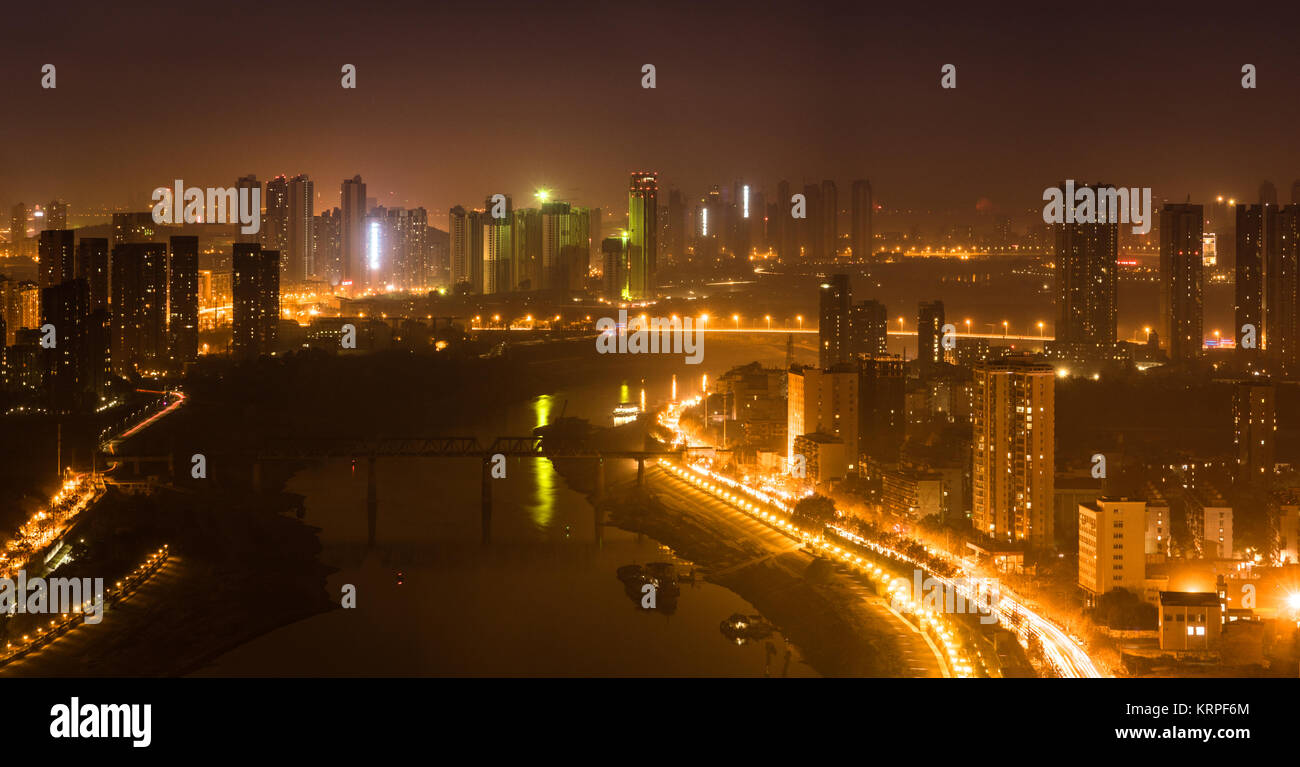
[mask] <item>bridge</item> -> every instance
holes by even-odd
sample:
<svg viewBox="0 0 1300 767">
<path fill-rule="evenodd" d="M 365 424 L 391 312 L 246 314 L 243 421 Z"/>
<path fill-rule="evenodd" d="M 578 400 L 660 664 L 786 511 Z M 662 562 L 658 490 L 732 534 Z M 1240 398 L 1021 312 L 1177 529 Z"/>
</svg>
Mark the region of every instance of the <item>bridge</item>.
<svg viewBox="0 0 1300 767">
<path fill-rule="evenodd" d="M 378 514 L 378 496 L 375 466 L 377 458 L 393 457 L 478 459 L 481 464 L 481 513 L 483 546 L 490 544 L 492 505 L 492 468 L 497 457 L 586 459 L 597 461 L 595 501 L 602 499 L 605 489 L 605 459 L 628 459 L 637 461 L 637 485 L 644 483 L 644 462 L 666 456 L 681 457 L 695 451 L 719 451 L 710 446 L 687 446 L 671 449 L 645 450 L 607 450 L 572 444 L 556 437 L 528 436 L 499 436 L 485 446 L 474 436 L 428 437 L 349 439 L 334 438 L 269 440 L 248 448 L 252 464 L 252 482 L 255 493 L 262 490 L 262 465 L 270 461 L 367 460 L 367 500 L 368 540 L 374 543 Z M 169 474 L 175 470 L 172 455 L 136 455 L 113 452 L 102 455 L 105 461 L 132 464 L 137 474 L 143 464 L 167 464 Z"/>
</svg>

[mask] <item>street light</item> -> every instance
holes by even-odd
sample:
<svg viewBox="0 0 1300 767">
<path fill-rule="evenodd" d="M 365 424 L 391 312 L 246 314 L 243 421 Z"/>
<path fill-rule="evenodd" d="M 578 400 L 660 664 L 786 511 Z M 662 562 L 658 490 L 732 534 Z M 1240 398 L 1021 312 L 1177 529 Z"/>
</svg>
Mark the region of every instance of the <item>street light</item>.
<svg viewBox="0 0 1300 767">
<path fill-rule="evenodd" d="M 1004 320 L 1002 323 L 1004 327 L 1004 338 L 1006 338 L 1008 333 L 1009 325 L 1008 321 Z"/>
<path fill-rule="evenodd" d="M 733 314 L 733 320 L 735 324 L 735 327 L 738 331 L 739 325 L 739 315 L 737 314 Z"/>
<path fill-rule="evenodd" d="M 1044 321 L 1038 321 L 1037 325 L 1038 327 L 1040 338 L 1041 339 L 1043 338 L 1044 326 Z"/>
<path fill-rule="evenodd" d="M 802 315 L 797 315 L 796 317 L 798 324 L 800 330 L 802 330 L 802 324 L 803 320 Z"/>
<path fill-rule="evenodd" d="M 771 328 L 771 316 L 766 314 L 765 318 L 767 322 L 767 329 L 770 330 Z"/>
</svg>

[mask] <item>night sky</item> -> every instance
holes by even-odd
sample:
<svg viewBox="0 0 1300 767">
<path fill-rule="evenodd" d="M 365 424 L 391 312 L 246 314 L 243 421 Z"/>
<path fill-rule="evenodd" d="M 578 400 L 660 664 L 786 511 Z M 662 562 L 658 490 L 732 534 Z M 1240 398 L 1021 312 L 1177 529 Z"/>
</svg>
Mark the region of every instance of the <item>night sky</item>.
<svg viewBox="0 0 1300 767">
<path fill-rule="evenodd" d="M 624 209 L 628 172 L 649 168 L 693 196 L 741 177 L 772 193 L 783 176 L 795 186 L 829 177 L 839 181 L 843 203 L 852 177 L 869 177 L 881 201 L 892 207 L 969 211 L 982 199 L 1006 213 L 1041 207 L 1042 188 L 1066 177 L 1154 188 L 1156 197 L 1204 201 L 1219 192 L 1253 199 L 1261 179 L 1273 180 L 1284 203 L 1300 170 L 1297 128 L 1300 112 L 1300 12 L 1283 4 L 1171 4 L 1159 11 L 1135 4 L 1081 4 L 1077 14 L 1048 2 L 1018 12 L 995 2 L 949 11 L 936 4 L 854 4 L 469 2 L 457 3 L 275 3 L 149 4 L 69 2 L 9 6 L 0 21 L 0 125 L 0 205 L 67 199 L 75 214 L 104 206 L 146 208 L 152 188 L 179 178 L 194 186 L 229 186 L 240 175 L 308 174 L 316 181 L 317 210 L 338 205 L 339 181 L 359 172 L 382 204 L 428 207 L 432 224 L 444 226 L 446 209 L 501 191 L 523 198 L 542 185 L 577 203 Z M 1259 87 L 1248 91 L 1239 84 L 1243 63 L 1257 65 Z M 956 64 L 958 89 L 940 89 L 940 66 Z M 358 89 L 340 88 L 340 66 L 358 66 Z M 39 87 L 44 63 L 58 66 L 56 91 Z M 658 67 L 658 89 L 639 87 L 644 63 Z"/>
</svg>

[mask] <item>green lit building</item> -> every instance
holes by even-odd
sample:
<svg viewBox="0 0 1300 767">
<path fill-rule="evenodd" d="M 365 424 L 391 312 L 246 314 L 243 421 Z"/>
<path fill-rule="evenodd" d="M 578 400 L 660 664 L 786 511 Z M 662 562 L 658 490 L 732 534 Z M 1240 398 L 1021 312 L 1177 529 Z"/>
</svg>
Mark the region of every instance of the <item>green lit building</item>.
<svg viewBox="0 0 1300 767">
<path fill-rule="evenodd" d="M 658 229 L 657 216 L 657 197 L 658 191 L 657 172 L 638 172 L 631 175 L 629 197 L 627 262 L 628 266 L 627 289 L 628 297 L 635 300 L 653 298 L 655 294 Z"/>
</svg>

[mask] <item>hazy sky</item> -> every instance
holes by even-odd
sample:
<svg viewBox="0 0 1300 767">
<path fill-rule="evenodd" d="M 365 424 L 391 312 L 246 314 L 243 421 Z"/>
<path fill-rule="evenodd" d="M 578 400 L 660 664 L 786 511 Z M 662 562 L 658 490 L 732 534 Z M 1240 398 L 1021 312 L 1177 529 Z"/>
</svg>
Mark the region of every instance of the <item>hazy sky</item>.
<svg viewBox="0 0 1300 767">
<path fill-rule="evenodd" d="M 649 168 L 693 196 L 740 177 L 770 191 L 783 176 L 795 185 L 834 177 L 845 199 L 850 179 L 865 175 L 888 206 L 971 209 L 982 196 L 1005 211 L 1039 205 L 1043 187 L 1067 177 L 1154 188 L 1157 196 L 1205 198 L 1218 192 L 1253 197 L 1261 179 L 1273 179 L 1284 202 L 1300 172 L 1300 46 L 1295 38 L 1300 12 L 1286 5 L 1176 4 L 1154 10 L 1138 4 L 1035 4 L 1022 11 L 991 1 L 953 11 L 932 2 L 885 10 L 877 4 L 727 3 L 696 2 L 549 2 L 363 3 L 348 11 L 327 3 L 262 3 L 152 4 L 74 2 L 9 6 L 0 21 L 0 205 L 63 198 L 78 212 L 107 205 L 146 207 L 151 189 L 180 177 L 195 186 L 232 185 L 237 176 L 307 173 L 316 181 L 317 209 L 337 205 L 340 180 L 360 172 L 382 204 L 427 207 L 436 226 L 454 204 L 477 205 L 498 190 L 522 198 L 543 184 L 577 203 L 624 209 L 629 171 Z M 358 89 L 340 88 L 341 65 L 358 66 Z M 940 89 L 940 67 L 957 65 L 957 89 Z M 40 88 L 41 65 L 57 66 L 57 89 Z M 657 66 L 657 89 L 641 89 L 641 65 Z M 1258 89 L 1241 88 L 1241 66 L 1258 67 Z"/>
</svg>

